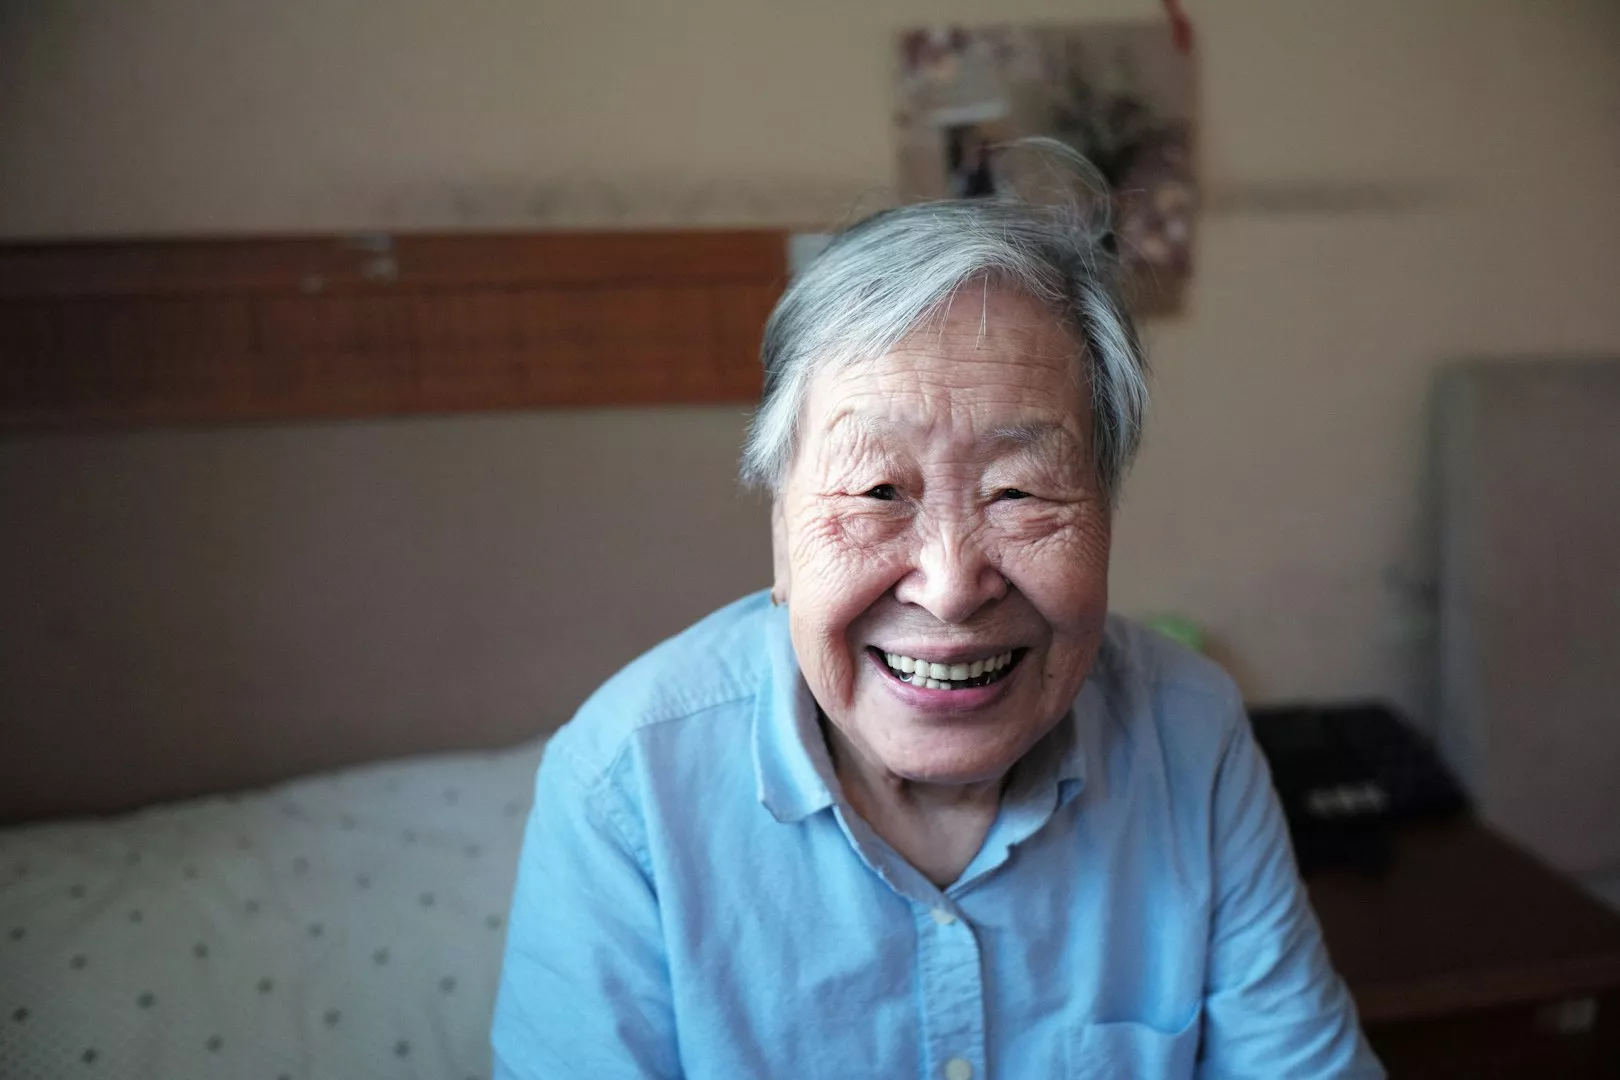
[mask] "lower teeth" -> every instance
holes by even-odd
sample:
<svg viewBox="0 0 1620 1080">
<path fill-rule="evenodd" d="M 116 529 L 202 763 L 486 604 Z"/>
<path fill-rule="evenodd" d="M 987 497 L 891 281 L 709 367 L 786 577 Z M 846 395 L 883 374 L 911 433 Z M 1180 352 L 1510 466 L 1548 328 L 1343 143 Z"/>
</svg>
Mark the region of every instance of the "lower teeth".
<svg viewBox="0 0 1620 1080">
<path fill-rule="evenodd" d="M 954 690 L 972 688 L 990 684 L 999 673 L 960 681 L 944 680 L 937 680 L 925 677 L 920 679 L 915 675 L 909 675 L 891 668 L 891 672 L 898 678 L 920 688 Z"/>
</svg>

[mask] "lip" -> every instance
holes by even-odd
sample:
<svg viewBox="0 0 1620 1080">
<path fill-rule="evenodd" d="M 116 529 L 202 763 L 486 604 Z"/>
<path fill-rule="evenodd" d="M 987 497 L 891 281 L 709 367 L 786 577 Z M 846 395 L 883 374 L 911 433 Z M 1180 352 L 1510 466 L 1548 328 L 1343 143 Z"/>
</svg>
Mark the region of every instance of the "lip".
<svg viewBox="0 0 1620 1080">
<path fill-rule="evenodd" d="M 1007 693 L 1010 686 L 1020 673 L 1015 668 L 1021 665 L 1023 657 L 1019 657 L 1014 669 L 1008 676 L 986 686 L 952 690 L 941 690 L 918 687 L 895 678 L 880 657 L 867 650 L 866 658 L 886 689 L 914 711 L 938 713 L 961 713 L 980 709 L 994 703 Z"/>
</svg>

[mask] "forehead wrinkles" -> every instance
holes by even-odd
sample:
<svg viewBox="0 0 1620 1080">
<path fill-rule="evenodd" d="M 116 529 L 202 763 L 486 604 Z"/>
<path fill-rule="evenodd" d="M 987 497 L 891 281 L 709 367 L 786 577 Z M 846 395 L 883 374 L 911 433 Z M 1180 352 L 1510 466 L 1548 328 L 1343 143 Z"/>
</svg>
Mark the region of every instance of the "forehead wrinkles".
<svg viewBox="0 0 1620 1080">
<path fill-rule="evenodd" d="M 863 366 L 854 366 L 830 377 L 822 387 L 822 431 L 849 441 L 863 442 L 915 437 L 986 440 L 995 432 L 1041 426 L 1084 427 L 1083 387 L 1073 379 L 1075 366 L 1069 353 L 1053 349 L 1012 354 L 1002 349 L 957 355 L 919 343 L 916 347 L 895 350 Z"/>
<path fill-rule="evenodd" d="M 953 351 L 963 360 L 977 354 L 1005 351 L 1008 355 L 1053 360 L 1074 358 L 1079 349 L 1064 320 L 1045 303 L 1027 295 L 995 286 L 983 277 L 976 283 L 960 287 L 898 343 L 894 350 Z"/>
<path fill-rule="evenodd" d="M 1053 468 L 1077 463 L 1084 453 L 1082 444 L 1068 426 L 1053 419 L 1038 418 L 985 427 L 967 425 L 950 433 L 950 441 L 973 460 L 988 460 L 1010 455 L 1021 456 Z M 925 442 L 938 426 L 935 420 L 915 425 L 861 412 L 853 406 L 845 406 L 829 421 L 821 447 L 820 464 L 824 473 L 843 465 L 887 459 L 894 447 L 892 440 L 905 441 L 907 435 L 921 434 Z"/>
<path fill-rule="evenodd" d="M 1082 439 L 1087 422 L 1080 346 L 1045 306 L 1020 294 L 966 289 L 889 351 L 867 360 L 849 359 L 830 363 L 812 380 L 805 418 L 822 467 L 835 466 L 852 458 L 869 457 L 917 440 L 934 441 L 942 437 L 965 451 L 977 444 L 1023 443 L 1027 451 L 1039 440 L 998 438 L 995 433 L 1031 425 L 1060 426 Z"/>
<path fill-rule="evenodd" d="M 1067 334 L 1054 325 L 1027 324 L 1007 325 L 993 322 L 985 328 L 954 319 L 947 322 L 920 327 L 898 342 L 884 357 L 921 360 L 931 365 L 949 364 L 972 366 L 1039 363 L 1049 365 L 1072 364 L 1079 350 Z"/>
<path fill-rule="evenodd" d="M 961 295 L 911 332 L 866 370 L 873 380 L 892 379 L 917 390 L 924 404 L 946 404 L 958 407 L 1004 401 L 1022 403 L 1032 398 L 1050 402 L 1052 372 L 1058 375 L 1065 391 L 1084 391 L 1083 348 L 1053 314 L 1036 301 L 1018 295 L 991 292 L 976 304 Z M 941 393 L 954 401 L 934 402 Z"/>
</svg>

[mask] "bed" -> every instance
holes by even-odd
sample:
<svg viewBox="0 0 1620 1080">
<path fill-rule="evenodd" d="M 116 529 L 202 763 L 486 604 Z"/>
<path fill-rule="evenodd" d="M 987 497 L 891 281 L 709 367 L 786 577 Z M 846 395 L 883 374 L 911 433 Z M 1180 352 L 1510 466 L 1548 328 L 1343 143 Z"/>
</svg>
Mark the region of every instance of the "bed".
<svg viewBox="0 0 1620 1080">
<path fill-rule="evenodd" d="M 503 751 L 428 756 L 331 772 L 249 792 L 174 802 L 107 819 L 66 820 L 0 831 L 0 1076 L 12 1080 L 91 1076 L 177 1080 L 359 1080 L 376 1077 L 469 1080 L 490 1075 L 488 1035 L 516 858 L 543 739 Z"/>
<path fill-rule="evenodd" d="M 786 278 L 785 236 L 763 229 L 91 241 L 0 245 L 0 794 L 0 1077 L 303 1080 L 489 1077 L 488 1031 L 517 853 L 543 737 L 620 663 L 769 577 L 766 506 L 737 498 L 734 465 L 747 403 L 758 397 L 760 329 Z"/>
<path fill-rule="evenodd" d="M 704 613 L 769 581 L 767 507 L 737 496 L 734 467 L 747 406 L 759 394 L 759 332 L 786 279 L 786 238 L 773 230 L 627 230 L 107 241 L 0 245 L 0 782 L 0 1077 L 303 1080 L 489 1076 L 487 1038 L 518 845 L 543 738 L 614 668 Z"/>
</svg>

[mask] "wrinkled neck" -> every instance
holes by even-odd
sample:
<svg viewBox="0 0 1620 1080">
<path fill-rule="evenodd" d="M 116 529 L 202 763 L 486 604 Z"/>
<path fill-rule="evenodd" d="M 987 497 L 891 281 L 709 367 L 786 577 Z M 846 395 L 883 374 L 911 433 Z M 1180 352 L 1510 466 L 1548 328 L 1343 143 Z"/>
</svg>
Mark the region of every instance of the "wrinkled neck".
<svg viewBox="0 0 1620 1080">
<path fill-rule="evenodd" d="M 941 889 L 956 880 L 978 852 L 998 813 L 1006 776 L 963 784 L 934 784 L 901 777 L 868 758 L 822 714 L 820 725 L 845 804 L 865 821 L 883 840 Z"/>
</svg>

